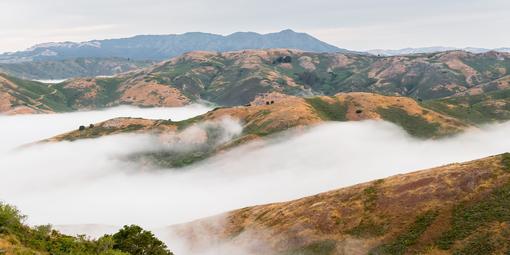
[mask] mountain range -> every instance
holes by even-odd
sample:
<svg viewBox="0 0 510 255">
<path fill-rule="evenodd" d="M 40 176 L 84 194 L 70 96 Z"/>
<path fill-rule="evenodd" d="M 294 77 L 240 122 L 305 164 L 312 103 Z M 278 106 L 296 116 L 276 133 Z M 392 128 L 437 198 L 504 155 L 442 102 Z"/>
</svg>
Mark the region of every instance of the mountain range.
<svg viewBox="0 0 510 255">
<path fill-rule="evenodd" d="M 12 63 L 32 61 L 61 60 L 79 58 L 125 58 L 137 60 L 162 60 L 177 56 L 190 51 L 216 51 L 221 52 L 248 49 L 287 48 L 313 52 L 346 52 L 348 51 L 321 41 L 305 33 L 298 33 L 288 29 L 277 33 L 261 34 L 250 32 L 238 32 L 225 36 L 216 34 L 193 32 L 176 35 L 140 35 L 128 38 L 101 40 L 96 40 L 78 43 L 74 42 L 46 43 L 36 45 L 24 51 L 0 54 L 0 63 Z"/>
<path fill-rule="evenodd" d="M 390 49 L 375 49 L 366 51 L 366 52 L 374 55 L 387 56 L 407 55 L 411 54 L 432 53 L 442 52 L 449 51 L 456 51 L 460 50 L 469 52 L 474 53 L 484 53 L 492 51 L 503 52 L 510 53 L 510 48 L 498 48 L 492 49 L 482 48 L 468 47 L 464 48 L 448 47 L 437 46 L 435 47 L 411 48 L 406 48 L 394 50 Z"/>
</svg>

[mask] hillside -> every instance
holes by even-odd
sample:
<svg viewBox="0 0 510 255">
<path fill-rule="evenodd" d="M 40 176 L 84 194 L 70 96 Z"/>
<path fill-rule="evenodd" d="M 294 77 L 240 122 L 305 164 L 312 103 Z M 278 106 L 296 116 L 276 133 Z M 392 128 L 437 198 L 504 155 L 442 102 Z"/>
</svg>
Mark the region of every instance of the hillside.
<svg viewBox="0 0 510 255">
<path fill-rule="evenodd" d="M 103 78 L 99 77 L 93 78 L 77 78 L 58 84 L 47 84 L 39 82 L 21 79 L 5 74 L 0 73 L 0 113 L 9 115 L 20 114 L 63 112 L 82 110 L 103 108 L 120 105 L 131 105 L 154 107 L 169 107 L 182 106 L 191 102 L 176 89 L 152 82 L 133 82 L 129 84 L 121 84 L 124 78 Z"/>
<path fill-rule="evenodd" d="M 7 114 L 21 114 L 44 113 L 70 111 L 73 109 L 66 105 L 66 96 L 53 87 L 55 85 L 45 84 L 38 82 L 20 79 L 4 74 L 0 73 L 0 113 Z"/>
<path fill-rule="evenodd" d="M 204 248 L 210 248 L 211 244 L 220 245 L 224 244 L 246 249 L 246 254 L 261 254 L 290 255 L 304 254 L 325 255 L 348 254 L 506 254 L 510 251 L 510 224 L 510 154 L 500 155 L 464 163 L 456 163 L 436 168 L 391 177 L 324 193 L 292 201 L 244 208 L 217 216 L 169 228 L 188 241 L 192 250 L 199 252 Z"/>
<path fill-rule="evenodd" d="M 250 32 L 238 32 L 226 36 L 214 34 L 195 32 L 182 34 L 160 35 L 140 35 L 128 38 L 101 40 L 96 40 L 78 43 L 74 42 L 48 43 L 36 45 L 24 51 L 0 54 L 0 63 L 9 63 L 46 60 L 58 60 L 80 58 L 127 58 L 139 60 L 163 60 L 183 54 L 190 51 L 229 51 L 249 49 L 284 48 L 290 48 L 313 52 L 347 52 L 347 51 L 321 41 L 305 33 L 298 33 L 288 29 L 276 33 L 262 34 Z"/>
<path fill-rule="evenodd" d="M 420 100 L 428 100 L 454 96 L 482 94 L 486 92 L 502 90 L 510 87 L 510 54 L 493 52 L 479 54 L 457 51 L 440 53 L 390 57 L 380 57 L 356 54 L 330 53 L 314 53 L 283 49 L 251 50 L 219 53 L 215 52 L 191 52 L 147 68 L 121 74 L 111 78 L 78 78 L 50 86 L 63 95 L 60 102 L 66 108 L 58 107 L 38 109 L 42 111 L 59 111 L 102 108 L 122 104 L 128 104 L 147 107 L 162 106 L 178 106 L 193 102 L 209 102 L 222 106 L 235 106 L 248 104 L 261 94 L 274 92 L 302 97 L 321 95 L 331 96 L 343 92 L 366 92 L 411 97 Z M 48 85 L 39 84 L 41 92 L 35 96 L 46 96 Z M 24 91 L 15 91 L 11 94 L 26 96 Z M 4 106 L 3 112 L 10 110 Z"/>
<path fill-rule="evenodd" d="M 283 49 L 273 49 L 271 50 L 250 50 L 220 53 L 212 52 L 191 52 L 125 77 L 124 84 L 150 82 L 168 86 L 175 88 L 192 101 L 206 100 L 223 106 L 241 105 L 249 103 L 260 93 L 275 92 L 299 96 L 324 95 L 334 95 L 340 92 L 369 92 L 390 95 L 398 95 L 424 99 L 433 99 L 468 93 L 472 94 L 509 87 L 510 54 L 493 52 L 478 54 L 459 51 L 405 56 L 383 57 L 355 54 L 331 53 L 314 53 Z"/>
<path fill-rule="evenodd" d="M 48 80 L 52 80 L 65 79 L 75 77 L 85 77 L 106 76 L 110 76 L 146 67 L 154 63 L 151 61 L 138 61 L 120 58 L 76 58 L 78 59 L 73 59 L 46 61 L 33 61 L 14 63 L 6 63 L 0 64 L 0 72 L 6 73 L 10 75 L 25 79 Z"/>
<path fill-rule="evenodd" d="M 169 120 L 152 120 L 133 118 L 118 118 L 95 124 L 91 127 L 86 127 L 89 123 L 83 123 L 83 130 L 77 130 L 54 137 L 47 140 L 53 142 L 102 137 L 109 135 L 125 133 L 147 133 L 159 135 L 161 141 L 174 141 L 174 137 L 181 141 L 180 135 L 185 129 L 209 123 L 201 132 L 200 146 L 194 145 L 194 150 L 149 152 L 145 154 L 136 155 L 135 159 L 165 167 L 182 167 L 199 161 L 228 149 L 253 140 L 260 140 L 265 137 L 286 131 L 297 132 L 305 128 L 328 121 L 386 120 L 400 126 L 412 136 L 425 139 L 442 137 L 458 133 L 473 126 L 462 121 L 424 108 L 413 99 L 402 97 L 383 96 L 378 94 L 354 93 L 341 93 L 332 97 L 323 97 L 302 98 L 275 93 L 266 94 L 259 97 L 248 106 L 218 108 L 203 115 L 187 120 L 176 122 Z M 242 124 L 243 130 L 241 134 L 228 141 L 218 141 L 218 134 L 222 132 L 221 125 L 214 125 L 210 123 L 219 123 L 227 117 L 237 120 Z"/>
</svg>

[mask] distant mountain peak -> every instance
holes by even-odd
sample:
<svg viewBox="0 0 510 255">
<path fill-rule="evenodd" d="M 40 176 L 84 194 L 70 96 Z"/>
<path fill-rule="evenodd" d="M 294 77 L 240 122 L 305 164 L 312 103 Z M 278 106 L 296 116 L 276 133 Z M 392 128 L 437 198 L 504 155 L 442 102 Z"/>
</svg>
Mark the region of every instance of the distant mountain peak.
<svg viewBox="0 0 510 255">
<path fill-rule="evenodd" d="M 374 55 L 388 56 L 405 55 L 415 54 L 430 53 L 442 52 L 449 51 L 464 51 L 474 53 L 484 53 L 492 51 L 503 52 L 510 52 L 510 48 L 498 48 L 494 49 L 480 48 L 472 47 L 458 48 L 454 47 L 434 46 L 429 47 L 413 48 L 391 49 L 378 49 L 368 50 L 367 52 Z"/>
<path fill-rule="evenodd" d="M 117 57 L 141 60 L 162 60 L 181 55 L 186 52 L 193 51 L 212 51 L 221 52 L 251 49 L 288 48 L 311 52 L 350 52 L 347 50 L 331 45 L 305 33 L 299 33 L 288 28 L 279 32 L 263 34 L 252 32 L 237 32 L 226 36 L 215 34 L 199 32 L 190 32 L 182 34 L 154 35 L 139 35 L 127 38 L 100 40 L 94 40 L 83 42 L 55 42 L 38 44 L 24 51 L 0 54 L 0 63 L 7 63 L 24 62 L 38 60 L 61 60 L 77 58 L 108 58 Z M 46 50 L 52 54 L 40 54 Z"/>
</svg>

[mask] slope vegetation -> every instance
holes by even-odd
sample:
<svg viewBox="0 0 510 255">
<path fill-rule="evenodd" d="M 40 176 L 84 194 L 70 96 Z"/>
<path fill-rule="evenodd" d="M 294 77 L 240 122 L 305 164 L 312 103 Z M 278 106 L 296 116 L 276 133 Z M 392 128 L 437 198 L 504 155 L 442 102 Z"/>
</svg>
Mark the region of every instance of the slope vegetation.
<svg viewBox="0 0 510 255">
<path fill-rule="evenodd" d="M 403 97 L 385 96 L 368 93 L 353 92 L 334 96 L 327 96 L 307 98 L 302 98 L 276 93 L 263 94 L 247 106 L 218 108 L 205 114 L 184 121 L 176 122 L 169 120 L 151 120 L 135 118 L 118 118 L 88 126 L 46 140 L 53 142 L 102 137 L 109 135 L 127 133 L 140 133 L 156 135 L 163 142 L 172 142 L 186 140 L 186 130 L 192 130 L 202 146 L 193 145 L 194 150 L 152 152 L 142 155 L 137 155 L 136 158 L 165 167 L 182 167 L 199 161 L 230 148 L 255 140 L 264 141 L 265 137 L 284 132 L 298 132 L 311 126 L 330 121 L 386 120 L 400 126 L 411 135 L 418 138 L 437 138 L 454 134 L 473 127 L 458 119 L 424 108 L 413 99 Z M 220 123 L 226 118 L 233 119 L 239 121 L 243 128 L 242 133 L 233 137 L 227 141 L 219 141 L 218 134 L 224 133 Z"/>
<path fill-rule="evenodd" d="M 510 250 L 510 194 L 510 153 L 469 162 L 452 164 L 441 167 L 395 176 L 292 201 L 244 208 L 215 217 L 173 227 L 181 236 L 186 236 L 194 250 L 199 250 L 212 239 L 220 243 L 225 242 L 240 247 L 245 247 L 254 254 L 313 254 L 317 255 L 350 254 L 508 254 Z"/>
<path fill-rule="evenodd" d="M 190 99 L 195 100 L 203 99 L 221 105 L 241 105 L 252 101 L 259 93 L 276 92 L 299 96 L 322 95 L 334 95 L 340 92 L 371 92 L 390 95 L 400 95 L 423 99 L 433 99 L 466 93 L 471 94 L 501 89 L 509 87 L 508 78 L 510 67 L 510 54 L 494 52 L 475 54 L 459 51 L 391 57 L 380 57 L 367 55 L 334 53 L 313 53 L 282 49 L 250 50 L 220 53 L 210 52 L 191 52 L 163 63 L 147 71 L 137 74 L 135 80 L 146 80 L 168 85 L 177 88 Z"/>
<path fill-rule="evenodd" d="M 344 92 L 364 92 L 411 97 L 420 100 L 430 100 L 453 96 L 474 95 L 503 90 L 510 87 L 510 54 L 494 52 L 476 54 L 459 51 L 403 56 L 385 57 L 348 53 L 314 53 L 285 49 L 270 49 L 266 50 L 249 50 L 230 52 L 190 52 L 183 55 L 147 68 L 118 75 L 112 78 L 78 78 L 52 86 L 64 95 L 63 103 L 72 110 L 101 108 L 121 104 L 129 104 L 147 107 L 164 106 L 179 106 L 187 103 L 208 101 L 220 106 L 235 106 L 248 104 L 261 94 L 274 92 L 301 97 L 307 97 L 320 95 L 331 96 Z M 52 111 L 62 111 L 62 108 L 55 107 Z M 23 96 L 23 90 L 16 93 Z M 45 95 L 43 91 L 36 96 Z"/>
</svg>

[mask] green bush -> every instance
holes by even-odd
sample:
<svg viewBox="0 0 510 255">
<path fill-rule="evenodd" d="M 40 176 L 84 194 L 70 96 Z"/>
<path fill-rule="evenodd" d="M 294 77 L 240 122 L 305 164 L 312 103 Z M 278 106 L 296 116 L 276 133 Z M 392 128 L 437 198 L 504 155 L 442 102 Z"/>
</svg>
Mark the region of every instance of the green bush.
<svg viewBox="0 0 510 255">
<path fill-rule="evenodd" d="M 420 237 L 432 223 L 436 218 L 439 212 L 433 211 L 428 211 L 423 214 L 418 216 L 414 222 L 406 231 L 402 233 L 392 242 L 388 244 L 383 245 L 377 248 L 370 253 L 374 254 L 387 254 L 398 255 L 406 253 L 407 249 L 411 246 L 415 244 Z"/>
<path fill-rule="evenodd" d="M 120 231 L 115 234 L 111 236 L 114 243 L 113 248 L 133 255 L 174 255 L 167 248 L 165 244 L 154 236 L 150 231 L 144 231 L 141 227 L 134 225 L 124 226 Z"/>
</svg>

